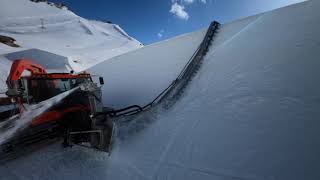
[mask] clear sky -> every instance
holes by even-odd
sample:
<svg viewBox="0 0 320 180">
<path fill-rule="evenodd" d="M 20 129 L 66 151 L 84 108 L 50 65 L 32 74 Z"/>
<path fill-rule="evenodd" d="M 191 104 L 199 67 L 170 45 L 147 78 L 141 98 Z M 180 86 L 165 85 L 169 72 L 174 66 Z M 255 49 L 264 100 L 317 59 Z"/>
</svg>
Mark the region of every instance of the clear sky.
<svg viewBox="0 0 320 180">
<path fill-rule="evenodd" d="M 50 0 L 53 2 L 61 2 L 67 5 L 72 11 L 81 16 L 88 19 L 103 20 L 108 20 L 121 26 L 128 34 L 145 44 L 149 44 L 176 36 L 181 34 L 198 30 L 207 27 L 212 20 L 217 20 L 223 23 L 232 21 L 237 19 L 256 14 L 281 7 L 295 3 L 305 1 L 303 0 Z"/>
</svg>

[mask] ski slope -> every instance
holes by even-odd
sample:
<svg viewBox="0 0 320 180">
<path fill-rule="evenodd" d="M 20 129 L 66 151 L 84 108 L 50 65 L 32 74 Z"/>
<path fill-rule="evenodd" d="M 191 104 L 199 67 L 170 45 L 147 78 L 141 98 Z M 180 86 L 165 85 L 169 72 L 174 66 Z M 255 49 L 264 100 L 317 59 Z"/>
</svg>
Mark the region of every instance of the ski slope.
<svg viewBox="0 0 320 180">
<path fill-rule="evenodd" d="M 13 161 L 0 165 L 0 179 L 138 179 L 211 179 L 243 179 L 248 180 L 301 179 L 316 180 L 320 178 L 319 167 L 320 158 L 318 154 L 320 150 L 319 132 L 320 106 L 320 87 L 317 83 L 320 65 L 319 59 L 320 47 L 319 1 L 309 1 L 223 25 L 203 63 L 202 67 L 185 91 L 180 100 L 169 110 L 159 108 L 136 117 L 136 123 L 132 123 L 120 129 L 120 136 L 110 157 L 103 153 L 81 148 L 62 149 L 58 143 Z M 153 53 L 145 55 L 144 59 L 151 59 L 163 53 L 156 53 L 161 43 L 152 47 Z M 137 72 L 148 69 L 142 59 L 139 64 L 131 67 Z M 177 43 L 175 49 L 182 52 L 184 47 Z M 173 46 L 177 41 L 169 39 L 168 45 Z M 125 91 L 129 92 L 140 87 L 132 86 Z M 159 76 L 152 81 L 161 82 L 163 76 Z M 170 68 L 168 72 L 171 78 L 172 71 L 177 69 Z M 133 51 L 125 56 L 136 56 Z M 144 123 L 145 129 L 137 129 Z M 199 39 L 204 34 L 196 33 Z"/>
<path fill-rule="evenodd" d="M 34 51 L 25 51 L 30 49 L 42 50 L 61 56 L 61 59 L 56 59 L 64 62 L 65 65 L 58 68 L 62 72 L 70 70 L 69 66 L 77 72 L 82 71 L 101 62 L 129 51 L 137 49 L 143 46 L 142 44 L 130 36 L 116 24 L 110 24 L 97 21 L 89 20 L 83 18 L 66 9 L 60 9 L 43 2 L 35 3 L 28 0 L 1 0 L 0 5 L 0 35 L 11 37 L 15 39 L 17 44 L 22 47 L 17 48 L 8 46 L 4 44 L 0 43 L 0 66 L 6 67 L 7 71 L 1 71 L 0 89 L 4 89 L 5 85 L 1 82 L 6 80 L 10 67 L 10 63 L 13 59 L 9 57 L 28 58 L 35 58 Z M 47 56 L 37 56 L 43 64 L 47 63 L 57 56 L 48 54 Z M 48 67 L 50 73 L 51 67 Z M 26 53 L 18 53 L 21 51 Z M 15 52 L 16 56 L 12 56 Z"/>
</svg>

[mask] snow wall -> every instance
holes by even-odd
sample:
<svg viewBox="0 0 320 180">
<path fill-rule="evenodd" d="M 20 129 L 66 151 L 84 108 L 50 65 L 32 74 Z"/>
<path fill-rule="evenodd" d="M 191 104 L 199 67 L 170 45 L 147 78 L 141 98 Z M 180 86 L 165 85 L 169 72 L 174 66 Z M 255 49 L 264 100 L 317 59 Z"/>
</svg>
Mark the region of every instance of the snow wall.
<svg viewBox="0 0 320 180">
<path fill-rule="evenodd" d="M 170 85 L 173 80 L 175 79 L 201 43 L 205 35 L 206 30 L 199 31 L 187 34 L 168 40 L 148 46 L 139 49 L 116 57 L 88 69 L 90 73 L 104 77 L 105 84 L 102 90 L 103 94 L 104 105 L 116 108 L 121 108 L 135 104 L 143 106 L 150 102 L 161 92 Z"/>
<path fill-rule="evenodd" d="M 68 59 L 69 58 L 45 51 L 37 49 L 27 49 L 29 50 L 20 51 L 7 54 L 3 55 L 7 58 L 12 61 L 16 60 L 17 59 L 28 59 L 37 64 L 41 64 L 47 71 L 51 73 L 56 72 L 63 73 L 61 72 L 69 73 L 72 69 L 70 65 L 69 64 Z"/>
</svg>

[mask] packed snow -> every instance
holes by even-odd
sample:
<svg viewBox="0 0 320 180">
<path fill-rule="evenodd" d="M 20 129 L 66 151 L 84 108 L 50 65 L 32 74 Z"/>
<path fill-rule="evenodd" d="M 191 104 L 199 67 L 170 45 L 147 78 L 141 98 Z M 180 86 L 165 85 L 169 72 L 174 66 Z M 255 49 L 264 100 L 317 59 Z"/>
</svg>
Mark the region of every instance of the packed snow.
<svg viewBox="0 0 320 180">
<path fill-rule="evenodd" d="M 106 106 L 119 109 L 128 106 L 136 104 L 137 105 L 144 106 L 153 100 L 158 94 L 169 86 L 176 78 L 185 65 L 195 52 L 202 41 L 207 30 L 202 30 L 187 34 L 168 40 L 153 44 L 131 52 L 115 57 L 88 69 L 90 73 L 104 77 L 105 84 L 102 89 L 104 104 Z"/>
<path fill-rule="evenodd" d="M 51 73 L 55 72 L 60 73 L 64 73 L 62 72 L 68 73 L 72 70 L 73 70 L 72 64 L 67 57 L 59 55 L 49 52 L 37 49 L 27 49 L 29 50 L 25 50 L 17 52 L 9 53 L 4 56 L 8 59 L 13 60 L 18 59 L 22 57 L 28 57 L 28 59 L 31 59 L 33 63 L 39 64 L 46 69 L 47 72 Z"/>
<path fill-rule="evenodd" d="M 6 91 L 6 89 L 7 89 L 5 85 L 6 85 L 6 79 L 8 78 L 6 78 L 9 74 L 8 69 L 10 69 L 12 62 L 7 59 L 4 57 L 0 55 L 0 63 L 1 61 L 0 68 L 0 97 L 3 96 Z"/>
<path fill-rule="evenodd" d="M 179 101 L 169 110 L 158 108 L 140 115 L 135 120 L 122 129 L 110 157 L 106 153 L 76 147 L 69 149 L 62 149 L 58 143 L 16 160 L 0 165 L 0 179 L 187 179 L 273 179 L 301 179 L 316 180 L 320 178 L 319 165 L 320 160 L 319 156 L 320 146 L 319 136 L 320 102 L 320 87 L 317 83 L 320 66 L 320 46 L 319 1 L 308 1 L 302 3 L 223 25 L 215 39 L 200 70 L 187 88 Z M 119 83 L 126 82 L 139 71 L 146 70 L 151 66 L 144 62 L 155 57 L 153 53 L 147 53 L 139 59 L 134 59 L 141 50 L 124 55 L 138 62 L 130 67 L 114 66 L 122 72 L 130 70 L 126 80 L 121 73 Z M 169 51 L 168 54 L 173 54 L 170 63 L 176 62 L 180 65 L 179 55 L 190 52 L 190 48 L 182 49 L 189 44 L 179 44 L 175 39 L 162 43 L 175 47 L 175 51 Z M 143 78 L 149 83 L 148 76 L 155 82 L 161 82 L 165 74 L 156 76 L 148 70 Z M 139 92 L 140 87 L 132 85 L 126 89 L 118 89 L 122 93 Z M 167 80 L 181 69 L 169 67 Z M 143 129 L 136 129 L 139 123 L 148 122 Z M 155 54 L 161 43 L 150 48 Z M 142 103 L 150 98 L 139 94 Z M 203 37 L 203 33 L 194 33 L 195 39 Z M 112 99 L 106 94 L 105 99 Z M 107 89 L 109 78 L 106 82 Z M 97 66 L 92 70 L 98 70 Z M 114 78 L 118 78 L 115 73 Z"/>
<path fill-rule="evenodd" d="M 0 5 L 0 35 L 11 37 L 15 39 L 17 44 L 22 47 L 17 48 L 8 46 L 4 44 L 0 43 L 0 66 L 6 66 L 6 61 L 2 61 L 4 58 L 12 61 L 13 59 L 8 58 L 7 54 L 12 54 L 17 53 L 14 58 L 27 58 L 32 59 L 34 55 L 33 51 L 18 52 L 31 49 L 38 49 L 55 54 L 51 59 L 57 56 L 62 56 L 68 60 L 64 63 L 77 72 L 82 71 L 94 65 L 129 51 L 137 49 L 143 46 L 140 42 L 131 37 L 116 24 L 110 24 L 92 20 L 88 20 L 78 16 L 72 12 L 66 9 L 61 9 L 51 6 L 44 2 L 36 3 L 26 0 L 1 0 Z M 1 82 L 6 79 L 10 67 L 6 70 L 1 72 L 0 89 L 4 89 L 5 84 Z M 50 60 L 42 59 L 42 63 L 46 63 Z M 62 68 L 63 72 L 67 68 Z"/>
</svg>

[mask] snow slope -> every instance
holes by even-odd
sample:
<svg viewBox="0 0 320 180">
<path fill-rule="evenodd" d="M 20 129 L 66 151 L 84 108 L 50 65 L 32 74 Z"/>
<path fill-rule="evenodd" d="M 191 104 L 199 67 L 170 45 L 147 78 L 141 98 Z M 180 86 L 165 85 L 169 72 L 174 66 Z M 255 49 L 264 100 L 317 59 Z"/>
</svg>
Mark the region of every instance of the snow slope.
<svg viewBox="0 0 320 180">
<path fill-rule="evenodd" d="M 102 89 L 104 101 L 104 105 L 115 108 L 121 108 L 135 104 L 142 106 L 146 105 L 151 101 L 163 90 L 169 86 L 171 82 L 175 79 L 203 40 L 206 30 L 199 31 L 187 34 L 168 40 L 153 44 L 131 52 L 115 57 L 88 69 L 90 73 L 104 77 L 105 84 Z"/>
<path fill-rule="evenodd" d="M 320 158 L 318 154 L 320 150 L 319 132 L 320 106 L 320 86 L 316 83 L 319 75 L 320 24 L 319 1 L 309 1 L 299 4 L 223 25 L 200 70 L 186 90 L 181 99 L 169 110 L 158 110 L 136 117 L 142 122 L 150 119 L 154 121 L 144 129 L 127 135 L 115 147 L 110 157 L 103 153 L 80 148 L 62 149 L 58 143 L 32 154 L 0 166 L 0 179 L 189 179 L 271 179 L 301 179 L 316 180 L 320 178 L 319 167 Z M 132 128 L 134 123 L 127 127 Z"/>
<path fill-rule="evenodd" d="M 8 36 L 14 38 L 21 48 L 14 48 L 0 43 L 0 57 L 6 56 L 6 54 L 29 49 L 40 49 L 68 58 L 67 66 L 70 64 L 75 71 L 81 71 L 110 58 L 141 47 L 143 46 L 136 40 L 123 31 L 118 25 L 89 20 L 79 17 L 70 11 L 65 9 L 61 9 L 51 6 L 46 3 L 34 3 L 27 0 L 0 0 L 0 35 Z M 29 58 L 33 55 L 31 54 L 24 54 L 23 58 Z M 46 63 L 47 59 L 43 59 L 43 62 Z M 0 61 L 1 66 L 3 61 Z M 2 75 L 0 80 L 3 80 Z M 5 84 L 0 84 L 1 87 Z"/>
<path fill-rule="evenodd" d="M 41 49 L 61 55 L 70 56 L 79 56 L 73 58 L 89 65 L 95 64 L 116 55 L 141 47 L 139 42 L 127 34 L 117 25 L 94 21 L 87 20 L 76 15 L 70 11 L 65 9 L 60 9 L 50 6 L 45 3 L 34 3 L 27 0 L 1 0 L 0 13 L 0 34 L 10 36 L 16 39 L 18 44 L 25 48 L 36 48 Z M 0 54 L 19 50 L 19 48 L 11 48 L 2 44 Z"/>
</svg>

